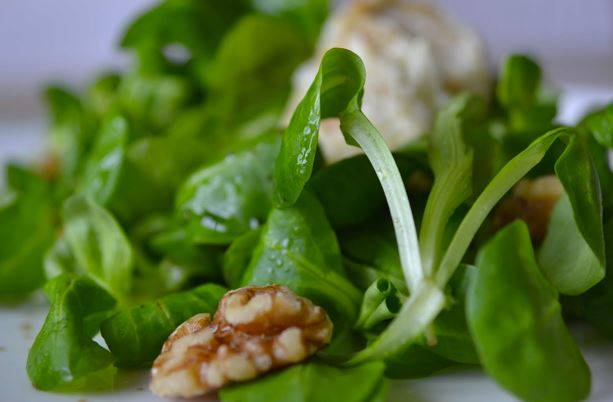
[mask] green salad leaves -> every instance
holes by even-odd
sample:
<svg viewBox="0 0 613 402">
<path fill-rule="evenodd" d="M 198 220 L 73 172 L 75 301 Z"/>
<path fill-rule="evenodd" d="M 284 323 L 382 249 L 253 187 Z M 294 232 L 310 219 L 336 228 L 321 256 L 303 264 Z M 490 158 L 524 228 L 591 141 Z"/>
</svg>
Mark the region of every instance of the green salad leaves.
<svg viewBox="0 0 613 402">
<path fill-rule="evenodd" d="M 82 196 L 73 196 L 67 200 L 64 206 L 64 213 L 65 221 L 64 226 L 66 241 L 76 261 L 77 266 L 81 268 L 118 299 L 124 299 L 130 293 L 132 278 L 133 254 L 131 246 L 122 229 L 110 213 L 87 198 Z"/>
<path fill-rule="evenodd" d="M 53 242 L 54 220 L 55 213 L 50 198 L 51 194 L 45 183 L 35 175 L 28 171 L 16 166 L 8 165 L 7 170 L 7 181 L 10 187 L 6 194 L 0 194 L 0 296 L 10 297 L 33 291 L 44 284 L 43 258 L 47 250 Z"/>
<path fill-rule="evenodd" d="M 473 151 L 466 145 L 462 131 L 478 109 L 476 101 L 465 95 L 454 100 L 439 116 L 431 138 L 430 161 L 436 179 L 425 207 L 420 236 L 421 250 L 416 247 L 417 238 L 411 212 L 403 185 L 399 185 L 398 171 L 385 146 L 378 146 L 381 137 L 359 110 L 364 68 L 341 49 L 333 49 L 324 56 L 318 75 L 294 114 L 286 133 L 277 162 L 275 173 L 277 199 L 281 206 L 292 205 L 311 175 L 319 120 L 323 116 L 338 115 L 345 138 L 349 143 L 363 148 L 380 180 L 386 196 L 396 234 L 401 263 L 410 296 L 399 311 L 390 312 L 386 293 L 389 284 L 379 281 L 366 292 L 359 327 L 367 326 L 373 314 L 379 315 L 379 309 L 387 309 L 388 317 L 398 314 L 385 330 L 366 348 L 352 358 L 348 364 L 391 357 L 429 331 L 436 317 L 444 307 L 445 301 L 442 291 L 463 259 L 477 232 L 501 198 L 534 167 L 542 161 L 546 153 L 558 138 L 566 139 L 568 145 L 555 164 L 555 171 L 568 197 L 560 200 L 560 209 L 566 205 L 575 212 L 570 220 L 576 227 L 562 232 L 568 235 L 575 234 L 579 246 L 586 243 L 586 252 L 580 252 L 578 264 L 568 260 L 562 265 L 553 263 L 551 234 L 543 246 L 542 259 L 545 271 L 560 291 L 572 294 L 582 293 L 604 277 L 604 257 L 600 184 L 597 172 L 583 138 L 568 128 L 554 129 L 537 138 L 524 150 L 509 160 L 485 187 L 461 220 L 447 244 L 443 243 L 450 217 L 471 194 Z M 512 81 L 514 77 L 524 83 L 528 91 L 538 83 L 538 70 L 534 81 L 529 81 L 530 66 L 525 59 L 512 59 L 506 79 Z M 499 95 L 503 104 L 509 107 L 524 95 L 508 88 Z M 551 224 L 559 227 L 561 219 L 557 208 Z M 580 385 L 581 392 L 569 395 L 571 400 L 579 398 L 586 385 Z M 566 345 L 555 345 L 561 353 Z M 509 387 L 520 395 L 522 391 Z M 582 360 L 584 371 L 589 373 Z"/>
<path fill-rule="evenodd" d="M 176 327 L 186 320 L 199 313 L 208 313 L 213 315 L 217 309 L 217 303 L 226 291 L 224 287 L 214 284 L 205 284 L 188 291 L 171 294 L 154 301 L 126 310 L 117 313 L 102 322 L 100 330 L 103 337 L 110 350 L 117 357 L 116 366 L 121 367 L 143 367 L 151 364 L 160 351 L 164 342 Z"/>
<path fill-rule="evenodd" d="M 585 399 L 589 393 L 590 383 L 590 372 L 576 343 L 571 336 L 563 320 L 556 290 L 545 278 L 536 263 L 528 231 L 524 223 L 516 222 L 504 229 L 485 245 L 477 257 L 477 270 L 467 298 L 467 313 L 469 325 L 483 366 L 501 385 L 526 401 L 573 401 Z"/>
<path fill-rule="evenodd" d="M 112 366 L 115 359 L 113 354 L 91 339 L 97 333 L 101 319 L 111 311 L 115 305 L 115 300 L 104 290 L 89 279 L 77 277 L 71 274 L 63 274 L 45 284 L 45 291 L 51 302 L 51 307 L 41 330 L 37 336 L 28 355 L 27 372 L 34 386 L 43 390 L 69 390 L 90 389 L 98 386 L 101 381 L 112 385 L 113 372 Z"/>
<path fill-rule="evenodd" d="M 220 394 L 222 402 L 237 402 L 247 400 L 257 402 L 310 401 L 332 402 L 338 399 L 338 390 L 343 390 L 343 401 L 360 402 L 384 401 L 387 393 L 388 381 L 382 377 L 385 366 L 379 362 L 369 363 L 347 369 L 343 369 L 315 362 L 310 362 L 295 366 L 257 381 L 224 389 Z"/>
<path fill-rule="evenodd" d="M 355 319 L 361 295 L 346 276 L 342 263 L 339 247 L 334 233 L 327 222 L 323 210 L 315 198 L 308 193 L 304 193 L 295 205 L 286 209 L 276 209 L 271 212 L 266 225 L 262 229 L 259 242 L 253 251 L 252 258 L 243 275 L 241 285 L 263 285 L 274 283 L 285 285 L 292 289 L 301 296 L 307 297 L 325 308 L 332 318 L 351 321 Z"/>
<path fill-rule="evenodd" d="M 457 93 L 438 114 L 428 135 L 393 153 L 361 107 L 368 73 L 358 54 L 336 47 L 324 53 L 316 74 L 295 110 L 285 111 L 294 70 L 311 55 L 328 11 L 326 0 L 201 2 L 193 0 L 167 0 L 138 17 L 126 30 L 120 45 L 135 58 L 127 72 L 105 72 L 80 94 L 55 86 L 44 92 L 50 111 L 50 153 L 40 165 L 6 167 L 6 189 L 0 192 L 0 300 L 13 300 L 43 288 L 50 303 L 49 313 L 29 352 L 26 370 L 34 387 L 47 391 L 109 391 L 119 370 L 149 368 L 167 338 L 178 325 L 198 313 L 214 314 L 224 293 L 238 287 L 281 284 L 325 309 L 334 324 L 333 342 L 310 359 L 220 391 L 222 402 L 293 401 L 386 401 L 391 379 L 427 377 L 447 368 L 478 365 L 508 392 L 526 401 L 579 401 L 590 395 L 590 370 L 565 320 L 572 315 L 613 340 L 613 283 L 610 272 L 613 238 L 613 176 L 606 156 L 613 145 L 612 105 L 591 112 L 574 128 L 556 124 L 556 93 L 547 86 L 538 63 L 523 55 L 512 55 L 504 64 L 490 100 L 468 93 Z M 337 121 L 347 144 L 360 148 L 364 154 L 329 164 L 318 153 L 319 128 L 325 119 Z M 545 176 L 554 187 L 527 191 Z M 526 211 L 534 207 L 540 212 L 535 222 Z M 543 236 L 532 235 L 535 224 Z"/>
<path fill-rule="evenodd" d="M 272 165 L 278 151 L 279 142 L 274 138 L 260 142 L 245 150 L 225 156 L 223 160 L 200 169 L 193 173 L 180 190 L 176 201 L 180 213 L 186 221 L 188 235 L 194 242 L 206 244 L 227 244 L 251 229 L 257 228 L 266 217 L 272 206 L 271 194 L 272 190 Z"/>
</svg>

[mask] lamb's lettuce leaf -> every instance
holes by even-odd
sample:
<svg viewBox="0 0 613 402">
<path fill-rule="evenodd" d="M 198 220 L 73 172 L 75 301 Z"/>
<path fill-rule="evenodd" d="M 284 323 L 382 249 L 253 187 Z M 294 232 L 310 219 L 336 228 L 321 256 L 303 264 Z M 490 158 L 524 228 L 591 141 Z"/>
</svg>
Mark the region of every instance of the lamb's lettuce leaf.
<svg viewBox="0 0 613 402">
<path fill-rule="evenodd" d="M 0 297 L 23 295 L 36 289 L 44 284 L 43 261 L 47 249 L 53 242 L 55 226 L 55 217 L 54 204 L 46 183 L 36 175 L 11 165 L 7 171 L 7 180 L 10 190 L 4 194 L 0 194 Z"/>
<path fill-rule="evenodd" d="M 162 298 L 118 313 L 102 322 L 101 327 L 101 333 L 110 350 L 116 358 L 116 366 L 121 367 L 145 367 L 151 364 L 160 352 L 163 343 L 176 327 L 189 318 L 200 313 L 207 313 L 213 315 L 217 309 L 217 304 L 226 291 L 224 287 L 213 284 L 205 284 L 191 290 L 179 293 L 171 294 Z"/>
<path fill-rule="evenodd" d="M 488 373 L 501 385 L 522 399 L 529 401 L 570 401 L 583 400 L 588 396 L 590 388 L 590 371 L 576 343 L 570 334 L 563 320 L 556 290 L 541 273 L 537 265 L 526 224 L 521 221 L 510 225 L 494 236 L 479 253 L 475 277 L 470 287 L 467 303 L 468 322 L 481 362 Z"/>
<path fill-rule="evenodd" d="M 227 244 L 244 233 L 261 225 L 272 205 L 272 182 L 271 177 L 279 145 L 278 139 L 273 137 L 237 153 L 228 155 L 222 160 L 196 171 L 188 179 L 179 192 L 176 203 L 180 214 L 186 221 L 190 238 L 196 243 Z"/>
<path fill-rule="evenodd" d="M 467 94 L 464 94 L 455 98 L 438 114 L 435 126 L 430 139 L 430 162 L 435 178 L 426 206 L 420 231 L 420 247 L 423 265 L 426 271 L 431 273 L 440 260 L 445 245 L 441 244 L 447 223 L 456 208 L 472 194 L 473 150 L 465 144 L 463 137 L 463 127 L 465 121 L 478 105 L 478 99 Z"/>
<path fill-rule="evenodd" d="M 98 330 L 100 321 L 113 309 L 116 300 L 89 278 L 67 274 L 62 274 L 45 284 L 45 291 L 51 303 L 47 317 L 29 352 L 26 368 L 30 379 L 36 388 L 49 391 L 93 389 L 111 385 L 114 374 L 112 366 L 114 358 L 111 353 L 91 339 Z"/>
<path fill-rule="evenodd" d="M 259 241 L 253 253 L 252 259 L 243 276 L 241 285 L 266 285 L 274 283 L 286 285 L 300 295 L 308 298 L 325 308 L 334 320 L 352 323 L 357 316 L 358 308 L 361 297 L 360 293 L 351 283 L 345 274 L 336 237 L 328 223 L 321 205 L 310 193 L 304 193 L 292 208 L 272 210 L 265 225 L 262 229 Z"/>
<path fill-rule="evenodd" d="M 384 364 L 380 362 L 374 362 L 350 368 L 339 368 L 314 361 L 293 366 L 258 380 L 222 389 L 220 396 L 221 402 L 263 402 L 304 401 L 333 402 L 339 399 L 339 390 L 342 390 L 342 400 L 349 402 L 368 402 L 384 400 L 387 393 L 387 387 L 383 388 L 387 380 L 383 379 Z"/>
<path fill-rule="evenodd" d="M 68 199 L 64 205 L 64 227 L 66 240 L 75 259 L 80 267 L 98 283 L 120 301 L 125 301 L 129 296 L 132 282 L 133 254 L 130 243 L 120 225 L 109 212 L 87 197 L 77 195 Z"/>
</svg>

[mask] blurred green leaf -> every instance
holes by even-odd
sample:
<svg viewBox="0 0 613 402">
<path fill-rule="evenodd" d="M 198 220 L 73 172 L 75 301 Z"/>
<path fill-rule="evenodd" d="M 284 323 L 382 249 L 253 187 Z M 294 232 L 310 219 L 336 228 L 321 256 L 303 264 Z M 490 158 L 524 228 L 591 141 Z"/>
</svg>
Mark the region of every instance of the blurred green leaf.
<svg viewBox="0 0 613 402">
<path fill-rule="evenodd" d="M 163 344 L 171 333 L 182 323 L 196 314 L 207 313 L 212 316 L 217 309 L 217 304 L 226 291 L 224 287 L 212 284 L 206 284 L 185 292 L 172 294 L 159 299 L 118 313 L 102 322 L 101 333 L 108 347 L 117 359 L 116 366 L 121 367 L 148 367 L 159 354 Z"/>
<path fill-rule="evenodd" d="M 65 238 L 76 261 L 91 277 L 119 300 L 124 301 L 129 295 L 131 289 L 132 279 L 133 257 L 131 246 L 121 227 L 111 214 L 93 201 L 83 196 L 76 195 L 68 199 L 64 205 L 64 222 Z"/>
<path fill-rule="evenodd" d="M 115 305 L 114 299 L 106 292 L 89 279 L 68 274 L 63 274 L 48 282 L 45 287 L 45 292 L 52 303 L 46 319 L 28 354 L 27 368 L 28 376 L 36 388 L 43 390 L 65 390 L 78 391 L 95 389 L 105 382 L 110 383 L 114 374 L 112 367 L 114 359 L 112 354 L 91 339 L 98 330 L 98 325 L 86 325 L 88 319 L 108 313 Z"/>
<path fill-rule="evenodd" d="M 482 364 L 487 372 L 502 386 L 525 401 L 576 401 L 586 399 L 590 390 L 590 371 L 577 345 L 568 331 L 562 317 L 557 292 L 542 275 L 536 263 L 527 226 L 522 222 L 515 222 L 499 232 L 478 254 L 476 275 L 469 290 L 467 305 L 468 322 Z"/>
</svg>

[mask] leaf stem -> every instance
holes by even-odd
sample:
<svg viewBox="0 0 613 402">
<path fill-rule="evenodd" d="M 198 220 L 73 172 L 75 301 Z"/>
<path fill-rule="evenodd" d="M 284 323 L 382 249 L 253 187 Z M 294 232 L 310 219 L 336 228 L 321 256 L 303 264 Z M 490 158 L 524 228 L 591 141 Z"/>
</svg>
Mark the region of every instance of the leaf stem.
<svg viewBox="0 0 613 402">
<path fill-rule="evenodd" d="M 455 271 L 465 254 L 476 233 L 490 212 L 501 198 L 522 178 L 535 166 L 539 163 L 551 145 L 558 137 L 568 134 L 568 128 L 560 128 L 549 132 L 540 137 L 529 145 L 526 149 L 509 161 L 486 187 L 469 210 L 456 231 L 443 257 L 435 275 L 436 282 L 440 287 L 444 287 Z"/>
<path fill-rule="evenodd" d="M 376 341 L 350 359 L 346 364 L 351 365 L 358 364 L 370 360 L 383 360 L 397 353 L 421 335 L 438 315 L 445 305 L 445 295 L 433 281 L 424 279 L 403 305 L 398 315 L 378 338 Z"/>
<path fill-rule="evenodd" d="M 341 129 L 349 141 L 353 140 L 361 147 L 375 170 L 381 184 L 386 197 L 392 219 L 399 251 L 401 264 L 407 285 L 410 293 L 414 292 L 424 277 L 421 261 L 416 229 L 409 201 L 399 170 L 387 145 L 378 131 L 360 110 L 356 109 L 340 114 Z"/>
</svg>

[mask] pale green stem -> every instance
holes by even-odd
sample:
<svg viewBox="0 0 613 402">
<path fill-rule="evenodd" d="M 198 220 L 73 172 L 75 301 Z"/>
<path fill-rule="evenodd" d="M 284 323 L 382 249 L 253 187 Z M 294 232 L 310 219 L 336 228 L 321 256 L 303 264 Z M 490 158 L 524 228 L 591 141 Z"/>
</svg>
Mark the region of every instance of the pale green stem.
<svg viewBox="0 0 613 402">
<path fill-rule="evenodd" d="M 340 118 L 342 131 L 350 140 L 354 140 L 364 152 L 375 170 L 384 191 L 392 219 L 399 251 L 401 264 L 407 285 L 410 293 L 414 292 L 417 287 L 424 278 L 424 274 L 421 261 L 416 229 L 410 205 L 404 184 L 393 157 L 382 136 L 361 111 L 355 110 L 341 114 Z"/>
<path fill-rule="evenodd" d="M 557 130 L 551 131 L 533 142 L 523 151 L 507 163 L 482 192 L 464 218 L 455 233 L 443 257 L 435 275 L 436 282 L 439 286 L 444 287 L 455 271 L 465 254 L 476 233 L 488 215 L 501 198 L 522 178 L 535 166 L 540 162 L 551 145 L 559 136 L 567 134 L 567 128 L 562 128 Z"/>
<path fill-rule="evenodd" d="M 401 310 L 397 316 L 375 342 L 357 354 L 346 363 L 350 365 L 357 364 L 370 360 L 383 360 L 396 354 L 413 341 L 423 334 L 429 325 L 433 322 L 445 305 L 445 295 L 434 282 L 424 279 L 403 305 Z"/>
</svg>

